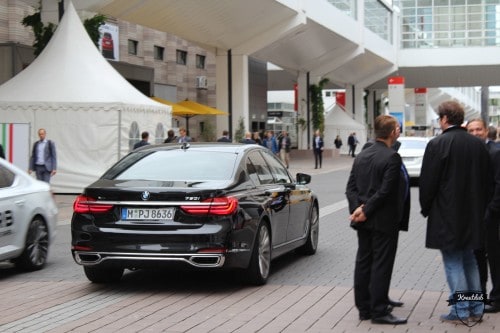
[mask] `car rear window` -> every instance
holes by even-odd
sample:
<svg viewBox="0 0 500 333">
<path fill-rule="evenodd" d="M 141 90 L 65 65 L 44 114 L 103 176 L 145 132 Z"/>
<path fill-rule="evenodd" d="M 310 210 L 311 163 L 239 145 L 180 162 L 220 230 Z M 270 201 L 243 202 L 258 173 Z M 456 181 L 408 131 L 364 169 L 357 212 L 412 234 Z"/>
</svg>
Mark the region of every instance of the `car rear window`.
<svg viewBox="0 0 500 333">
<path fill-rule="evenodd" d="M 167 151 L 153 151 L 132 153 L 127 156 L 105 173 L 102 178 L 108 179 L 125 180 L 139 179 L 152 180 L 175 181 L 196 181 L 227 180 L 231 179 L 236 166 L 237 154 L 233 153 L 208 151 L 185 150 L 169 150 Z"/>
<path fill-rule="evenodd" d="M 426 145 L 427 145 L 427 141 L 413 140 L 400 140 L 401 144 L 400 150 L 401 148 L 406 149 L 425 149 Z"/>
</svg>

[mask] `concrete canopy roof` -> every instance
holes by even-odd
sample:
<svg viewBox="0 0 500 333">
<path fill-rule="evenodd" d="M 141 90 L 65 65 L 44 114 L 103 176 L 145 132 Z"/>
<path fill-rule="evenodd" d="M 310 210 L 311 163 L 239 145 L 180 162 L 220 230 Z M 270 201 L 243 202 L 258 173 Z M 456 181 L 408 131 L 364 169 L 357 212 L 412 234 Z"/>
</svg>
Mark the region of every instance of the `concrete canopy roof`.
<svg viewBox="0 0 500 333">
<path fill-rule="evenodd" d="M 260 60 L 273 63 L 293 74 L 309 72 L 312 78 L 327 77 L 333 82 L 342 86 L 349 84 L 358 84 L 368 79 L 368 83 L 380 78 L 388 69 L 392 69 L 396 59 L 394 48 L 390 44 L 368 31 L 368 36 L 361 34 L 358 23 L 325 1 L 261 0 L 225 0 L 209 1 L 187 0 L 114 0 L 90 1 L 86 6 L 85 1 L 72 0 L 82 8 L 173 34 L 220 54 L 230 49 L 233 55 L 245 54 Z"/>
<path fill-rule="evenodd" d="M 491 63 L 484 57 L 499 59 L 500 48 L 492 46 L 480 48 L 483 52 L 467 55 L 469 48 L 449 48 L 448 52 L 457 53 L 453 56 L 434 57 L 432 62 L 424 64 L 418 61 L 425 49 L 397 50 L 399 45 L 393 46 L 367 29 L 360 28 L 359 24 L 326 1 L 268 0 L 110 0 L 72 0 L 76 8 L 102 13 L 106 15 L 174 34 L 217 53 L 222 54 L 231 49 L 233 55 L 246 54 L 260 60 L 273 63 L 285 70 L 285 74 L 271 73 L 269 90 L 289 90 L 298 74 L 309 72 L 313 79 L 324 77 L 330 78 L 331 88 L 343 88 L 350 84 L 373 89 L 387 89 L 387 77 L 397 75 L 404 76 L 407 87 L 447 87 L 500 85 L 500 62 Z M 37 7 L 40 0 L 21 0 Z M 462 64 L 455 64 L 455 58 L 467 62 Z M 58 2 L 54 0 L 44 0 L 44 10 L 47 2 Z M 444 48 L 437 48 L 429 52 L 438 52 Z"/>
</svg>

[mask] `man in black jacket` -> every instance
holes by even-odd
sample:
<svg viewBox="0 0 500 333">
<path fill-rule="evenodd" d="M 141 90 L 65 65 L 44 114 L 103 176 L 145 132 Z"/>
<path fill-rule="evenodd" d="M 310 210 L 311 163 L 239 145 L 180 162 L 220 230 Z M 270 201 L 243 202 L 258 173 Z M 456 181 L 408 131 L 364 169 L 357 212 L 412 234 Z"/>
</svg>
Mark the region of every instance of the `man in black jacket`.
<svg viewBox="0 0 500 333">
<path fill-rule="evenodd" d="M 492 287 L 489 296 L 492 303 L 485 305 L 485 312 L 492 313 L 500 311 L 500 241 L 499 236 L 500 204 L 500 151 L 496 146 L 495 142 L 496 136 L 496 128 L 492 131 L 486 125 L 483 119 L 478 118 L 470 120 L 467 124 L 467 131 L 485 142 L 491 159 L 493 171 L 491 184 L 492 186 L 492 196 L 489 202 L 485 217 L 486 233 L 486 243 L 484 248 L 476 250 L 475 254 L 478 265 L 482 290 L 486 295 L 486 288 L 488 277 L 488 265 L 489 267 Z M 493 131 L 494 136 L 490 136 Z"/>
<path fill-rule="evenodd" d="M 390 313 L 392 309 L 388 297 L 390 283 L 397 247 L 399 230 L 407 230 L 409 214 L 409 182 L 402 170 L 402 161 L 400 156 L 392 147 L 399 136 L 399 128 L 397 120 L 393 116 L 381 115 L 375 119 L 375 142 L 358 154 L 354 162 L 347 185 L 346 194 L 349 205 L 351 226 L 357 230 L 358 242 L 354 278 L 354 286 L 355 304 L 359 311 L 360 320 L 372 319 L 372 323 L 397 325 L 406 323 L 407 319 L 397 318 Z"/>
<path fill-rule="evenodd" d="M 443 133 L 428 142 L 424 155 L 419 182 L 421 212 L 423 216 L 428 218 L 426 238 L 426 248 L 440 249 L 451 297 L 459 300 L 461 292 L 481 292 L 481 288 L 477 263 L 473 251 L 484 246 L 484 218 L 489 196 L 488 189 L 491 183 L 490 159 L 484 141 L 467 133 L 466 129 L 461 126 L 464 120 L 464 111 L 461 105 L 455 101 L 445 101 L 438 107 L 439 121 Z M 483 310 L 483 303 L 476 301 L 460 301 L 453 304 L 449 313 L 441 316 L 442 321 L 454 323 L 480 320 Z"/>
</svg>

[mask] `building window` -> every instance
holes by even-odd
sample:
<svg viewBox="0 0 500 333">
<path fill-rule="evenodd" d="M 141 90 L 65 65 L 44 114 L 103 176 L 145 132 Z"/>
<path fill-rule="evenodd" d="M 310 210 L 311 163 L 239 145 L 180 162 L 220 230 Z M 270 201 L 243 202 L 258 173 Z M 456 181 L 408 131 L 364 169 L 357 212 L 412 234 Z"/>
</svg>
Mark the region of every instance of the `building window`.
<svg viewBox="0 0 500 333">
<path fill-rule="evenodd" d="M 177 50 L 176 53 L 176 62 L 177 64 L 186 65 L 187 63 L 187 52 L 182 50 Z"/>
<path fill-rule="evenodd" d="M 164 47 L 156 46 L 154 46 L 154 59 L 157 60 L 164 60 Z"/>
<path fill-rule="evenodd" d="M 205 69 L 205 61 L 206 57 L 203 55 L 196 55 L 196 67 L 200 69 Z"/>
<path fill-rule="evenodd" d="M 138 41 L 133 40 L 129 39 L 128 42 L 128 53 L 132 55 L 137 55 L 138 45 Z"/>
</svg>

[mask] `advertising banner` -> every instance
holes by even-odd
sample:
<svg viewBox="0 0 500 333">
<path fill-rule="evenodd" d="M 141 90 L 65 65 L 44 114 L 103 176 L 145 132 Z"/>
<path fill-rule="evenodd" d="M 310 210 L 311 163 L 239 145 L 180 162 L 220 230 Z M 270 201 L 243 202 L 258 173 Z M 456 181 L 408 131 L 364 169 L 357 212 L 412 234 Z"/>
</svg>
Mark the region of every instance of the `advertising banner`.
<svg viewBox="0 0 500 333">
<path fill-rule="evenodd" d="M 403 127 L 405 124 L 404 114 L 405 110 L 405 84 L 404 77 L 399 76 L 397 77 L 390 77 L 388 80 L 388 91 L 389 109 L 389 113 L 394 116 L 399 120 L 402 127 L 401 130 L 403 133 L 404 129 Z"/>
<path fill-rule="evenodd" d="M 414 89 L 415 97 L 415 125 L 427 125 L 426 116 L 428 102 L 427 99 L 427 88 L 416 88 Z"/>
<path fill-rule="evenodd" d="M 105 23 L 99 27 L 100 37 L 98 45 L 99 45 L 99 49 L 105 58 L 111 60 L 119 61 L 119 30 L 117 24 Z"/>
</svg>

